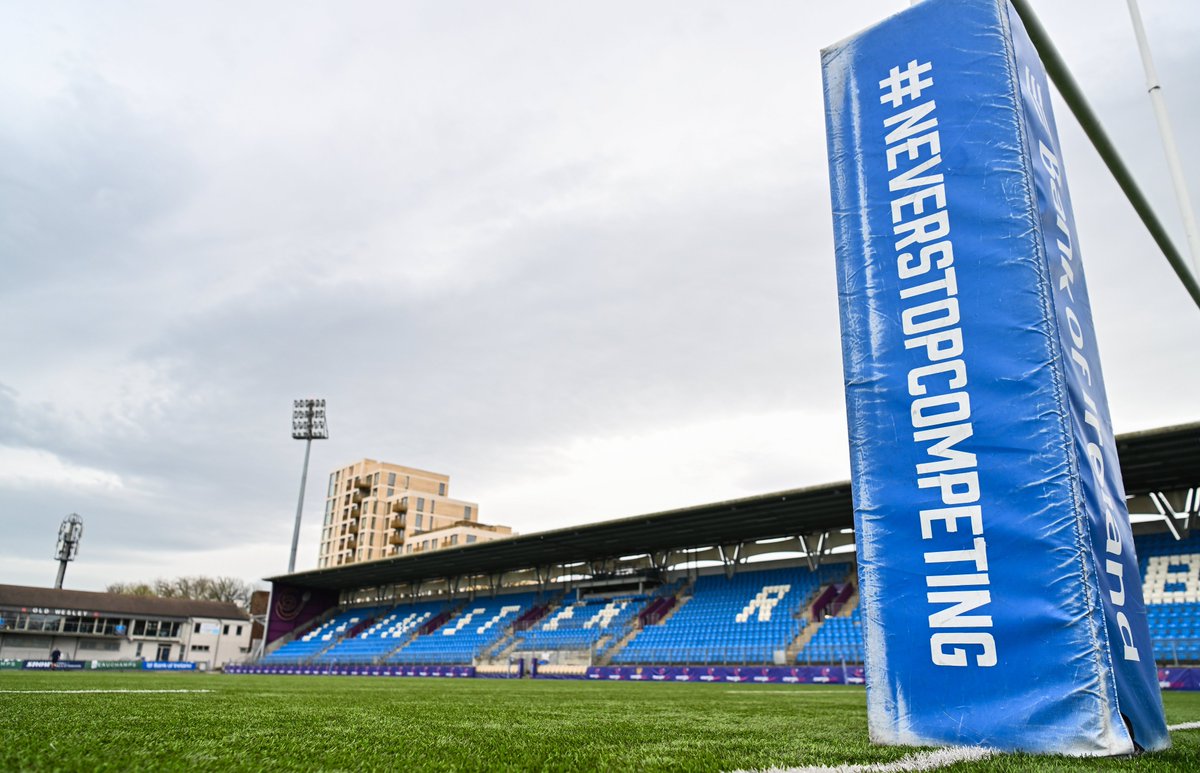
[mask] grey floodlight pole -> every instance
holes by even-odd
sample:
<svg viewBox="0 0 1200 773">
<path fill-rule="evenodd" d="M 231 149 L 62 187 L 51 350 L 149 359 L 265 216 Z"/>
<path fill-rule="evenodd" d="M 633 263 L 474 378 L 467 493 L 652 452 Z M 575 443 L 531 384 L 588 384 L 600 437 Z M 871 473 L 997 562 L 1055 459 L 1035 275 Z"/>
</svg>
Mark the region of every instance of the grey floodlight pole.
<svg viewBox="0 0 1200 773">
<path fill-rule="evenodd" d="M 55 584 L 55 589 L 61 589 L 65 578 L 65 573 L 68 563 L 76 558 L 80 541 L 82 536 L 83 526 L 81 517 L 77 513 L 72 513 L 63 520 L 60 528 L 56 553 L 56 558 L 59 562 L 59 567 Z"/>
<path fill-rule="evenodd" d="M 1145 71 L 1147 87 L 1158 125 L 1166 159 L 1175 189 L 1177 201 L 1183 220 L 1185 235 L 1191 254 L 1194 274 L 1200 278 L 1200 239 L 1193 209 L 1163 95 L 1136 0 L 1127 0 L 1135 35 Z"/>
<path fill-rule="evenodd" d="M 312 439 L 328 439 L 324 399 L 300 399 L 294 401 L 292 438 L 306 440 L 305 453 L 288 568 L 288 574 L 294 573 L 302 515 Z"/>
</svg>

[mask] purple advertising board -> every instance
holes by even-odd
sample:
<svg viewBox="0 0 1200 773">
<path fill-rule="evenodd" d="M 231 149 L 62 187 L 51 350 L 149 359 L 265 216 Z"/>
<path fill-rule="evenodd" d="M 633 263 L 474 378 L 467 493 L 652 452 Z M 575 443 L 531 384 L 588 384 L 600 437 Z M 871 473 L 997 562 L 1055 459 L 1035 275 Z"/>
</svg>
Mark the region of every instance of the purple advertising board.
<svg viewBox="0 0 1200 773">
<path fill-rule="evenodd" d="M 476 675 L 474 666 L 446 665 L 419 666 L 384 664 L 243 664 L 224 666 L 224 673 L 250 675 L 292 675 L 349 676 L 414 677 L 459 678 L 472 678 Z"/>
<path fill-rule="evenodd" d="M 864 684 L 864 670 L 862 666 L 827 665 L 823 666 L 793 666 L 789 667 L 769 666 L 597 666 L 588 668 L 584 678 L 591 680 L 614 681 L 741 683 L 826 684 Z"/>
</svg>

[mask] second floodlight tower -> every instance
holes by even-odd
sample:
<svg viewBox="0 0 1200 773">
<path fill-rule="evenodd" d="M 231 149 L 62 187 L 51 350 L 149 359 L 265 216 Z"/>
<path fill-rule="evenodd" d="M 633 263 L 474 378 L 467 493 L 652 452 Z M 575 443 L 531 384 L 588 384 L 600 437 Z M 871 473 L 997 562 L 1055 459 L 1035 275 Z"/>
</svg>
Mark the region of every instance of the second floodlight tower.
<svg viewBox="0 0 1200 773">
<path fill-rule="evenodd" d="M 312 440 L 328 439 L 328 432 L 326 420 L 326 401 L 322 399 L 294 399 L 292 438 L 306 441 L 304 460 L 288 568 L 289 574 L 294 572 L 302 515 Z"/>
<path fill-rule="evenodd" d="M 60 562 L 55 584 L 55 589 L 61 589 L 63 586 L 67 564 L 76 558 L 83 531 L 83 525 L 81 517 L 77 513 L 72 513 L 63 520 L 60 528 L 55 558 Z"/>
</svg>

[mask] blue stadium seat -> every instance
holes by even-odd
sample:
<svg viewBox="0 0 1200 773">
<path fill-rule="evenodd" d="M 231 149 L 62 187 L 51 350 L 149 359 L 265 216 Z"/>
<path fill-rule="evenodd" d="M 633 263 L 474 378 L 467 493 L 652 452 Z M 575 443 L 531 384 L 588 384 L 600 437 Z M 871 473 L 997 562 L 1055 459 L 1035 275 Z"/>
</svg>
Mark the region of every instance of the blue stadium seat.
<svg viewBox="0 0 1200 773">
<path fill-rule="evenodd" d="M 449 603 L 443 600 L 398 606 L 382 612 L 373 623 L 355 636 L 343 640 L 314 658 L 314 662 L 351 664 L 376 662 L 400 647 L 423 626 L 448 607 Z"/>
<path fill-rule="evenodd" d="M 849 564 L 830 564 L 811 572 L 804 567 L 741 572 L 728 579 L 722 574 L 697 577 L 691 598 L 661 625 L 646 626 L 612 659 L 615 664 L 716 664 L 772 663 L 777 651 L 784 650 L 803 628 L 803 606 L 823 584 L 846 579 Z"/>
<path fill-rule="evenodd" d="M 538 601 L 535 593 L 502 594 L 492 598 L 481 598 L 465 603 L 455 616 L 433 631 L 418 636 L 387 658 L 387 662 L 413 665 L 436 664 L 470 664 L 485 650 L 497 642 L 520 616 Z"/>
<path fill-rule="evenodd" d="M 549 614 L 532 629 L 518 634 L 520 641 L 516 649 L 523 651 L 569 650 L 591 650 L 602 638 L 607 646 L 611 646 L 623 636 L 628 626 L 650 597 L 633 594 L 595 597 L 581 600 L 576 592 L 565 597 L 559 608 Z"/>
<path fill-rule="evenodd" d="M 361 623 L 378 615 L 383 609 L 376 607 L 349 609 L 337 614 L 329 620 L 298 638 L 286 644 L 262 659 L 263 663 L 297 663 L 309 661 L 336 643 L 349 631 Z"/>
</svg>

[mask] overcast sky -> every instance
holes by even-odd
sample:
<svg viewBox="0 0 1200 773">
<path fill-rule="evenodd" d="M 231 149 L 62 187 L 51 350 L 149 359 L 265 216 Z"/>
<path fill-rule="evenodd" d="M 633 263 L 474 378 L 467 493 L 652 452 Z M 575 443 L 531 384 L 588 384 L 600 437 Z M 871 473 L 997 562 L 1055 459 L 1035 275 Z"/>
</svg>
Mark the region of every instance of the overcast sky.
<svg viewBox="0 0 1200 773">
<path fill-rule="evenodd" d="M 671 2 L 45 3 L 4 0 L 0 15 L 0 583 L 51 585 L 58 525 L 69 512 L 82 514 L 86 533 L 66 586 L 101 591 L 107 583 L 202 573 L 257 579 L 285 571 L 304 448 L 289 437 L 292 398 L 326 397 L 331 439 L 314 444 L 298 568 L 314 567 L 325 480 L 330 470 L 366 456 L 451 474 L 450 494 L 481 503 L 481 517 L 527 532 L 848 478 L 819 50 L 907 6 L 908 2 Z M 1115 426 L 1120 433 L 1200 419 L 1200 315 L 1060 103 L 1057 108 Z M 1037 2 L 1043 22 L 1180 245 L 1185 246 L 1124 0 Z M 1141 0 L 1189 179 L 1200 180 L 1200 3 Z"/>
</svg>

